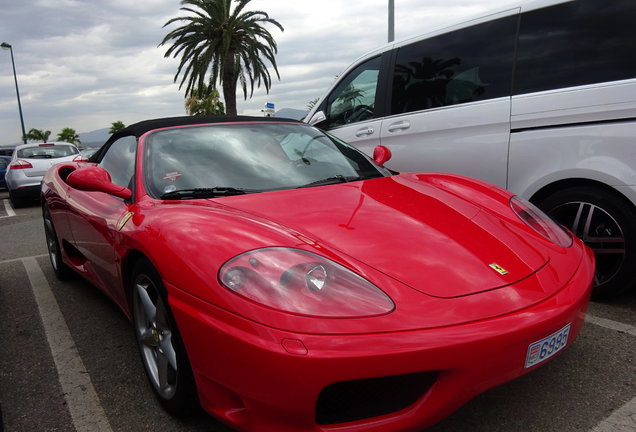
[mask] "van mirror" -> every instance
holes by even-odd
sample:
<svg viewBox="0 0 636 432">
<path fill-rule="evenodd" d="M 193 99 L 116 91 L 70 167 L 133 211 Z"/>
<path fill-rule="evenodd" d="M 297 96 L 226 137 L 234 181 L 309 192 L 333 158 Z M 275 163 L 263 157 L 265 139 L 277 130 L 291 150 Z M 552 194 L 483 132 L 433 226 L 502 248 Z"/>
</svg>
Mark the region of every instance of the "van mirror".
<svg viewBox="0 0 636 432">
<path fill-rule="evenodd" d="M 373 154 L 373 158 L 377 165 L 383 167 L 385 163 L 391 159 L 392 155 L 391 151 L 387 147 L 380 145 L 375 147 Z"/>
<path fill-rule="evenodd" d="M 326 116 L 323 111 L 318 111 L 312 116 L 308 123 L 311 125 L 314 125 L 325 120 L 326 120 Z"/>
</svg>

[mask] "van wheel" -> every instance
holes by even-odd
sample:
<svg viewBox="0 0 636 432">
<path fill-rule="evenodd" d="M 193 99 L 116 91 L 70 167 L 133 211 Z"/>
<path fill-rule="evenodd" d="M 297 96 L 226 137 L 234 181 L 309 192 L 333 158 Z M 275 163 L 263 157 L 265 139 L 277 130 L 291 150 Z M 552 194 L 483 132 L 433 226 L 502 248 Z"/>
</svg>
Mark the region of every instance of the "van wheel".
<svg viewBox="0 0 636 432">
<path fill-rule="evenodd" d="M 596 259 L 596 269 L 593 293 L 593 299 L 605 299 L 614 297 L 632 288 L 636 282 L 636 267 L 632 264 L 636 258 L 636 212 L 633 206 L 616 192 L 598 187 L 572 187 L 558 191 L 539 202 L 538 206 L 560 223 L 568 228 L 589 246 L 594 251 Z"/>
</svg>

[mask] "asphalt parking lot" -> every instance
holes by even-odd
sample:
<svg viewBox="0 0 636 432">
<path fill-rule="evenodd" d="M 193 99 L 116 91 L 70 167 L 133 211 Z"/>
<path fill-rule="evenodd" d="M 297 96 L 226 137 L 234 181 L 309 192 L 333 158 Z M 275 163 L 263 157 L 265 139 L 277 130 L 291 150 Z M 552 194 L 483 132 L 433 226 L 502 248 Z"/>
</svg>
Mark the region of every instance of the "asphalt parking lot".
<svg viewBox="0 0 636 432">
<path fill-rule="evenodd" d="M 203 413 L 186 420 L 174 419 L 162 411 L 146 382 L 130 325 L 122 313 L 94 287 L 79 279 L 63 283 L 56 280 L 47 257 L 40 207 L 36 205 L 13 210 L 8 201 L 6 192 L 0 190 L 0 323 L 0 401 L 5 431 L 196 431 L 227 432 L 231 431 Z M 435 432 L 484 431 L 548 431 L 621 432 L 636 431 L 636 292 L 609 302 L 591 304 L 585 328 L 576 342 L 555 359 L 533 373 L 482 394 L 429 431 Z"/>
</svg>

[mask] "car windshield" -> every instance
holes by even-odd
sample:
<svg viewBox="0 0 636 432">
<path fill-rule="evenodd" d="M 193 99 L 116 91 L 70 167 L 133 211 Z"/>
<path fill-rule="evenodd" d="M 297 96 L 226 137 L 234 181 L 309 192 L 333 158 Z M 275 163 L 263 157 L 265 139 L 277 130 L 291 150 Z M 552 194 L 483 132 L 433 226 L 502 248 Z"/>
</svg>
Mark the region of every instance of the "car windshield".
<svg viewBox="0 0 636 432">
<path fill-rule="evenodd" d="M 17 152 L 17 158 L 24 159 L 48 159 L 65 157 L 74 155 L 79 153 L 76 147 L 70 145 L 48 144 L 39 144 L 41 145 L 19 149 Z"/>
<path fill-rule="evenodd" d="M 385 176 L 390 174 L 387 170 L 378 167 L 366 156 L 354 148 L 310 126 L 290 123 L 264 123 L 240 123 L 184 127 L 158 131 L 151 134 L 146 138 L 144 161 L 146 186 L 151 196 L 159 198 L 201 198 L 323 185 Z"/>
</svg>

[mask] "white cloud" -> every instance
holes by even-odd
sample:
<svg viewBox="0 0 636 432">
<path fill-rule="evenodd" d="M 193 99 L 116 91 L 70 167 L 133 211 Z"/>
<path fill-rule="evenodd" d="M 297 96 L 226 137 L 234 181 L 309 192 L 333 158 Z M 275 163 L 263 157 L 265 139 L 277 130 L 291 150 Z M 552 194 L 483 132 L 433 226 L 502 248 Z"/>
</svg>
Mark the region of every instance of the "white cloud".
<svg viewBox="0 0 636 432">
<path fill-rule="evenodd" d="M 113 121 L 120 120 L 127 124 L 149 118 L 184 114 L 183 93 L 173 81 L 178 61 L 164 58 L 166 47 L 157 47 L 169 29 L 162 28 L 168 19 L 181 14 L 178 0 L 111 0 L 107 2 L 84 0 L 20 0 L 3 9 L 0 19 L 0 41 L 13 45 L 26 128 L 49 129 L 55 134 L 64 127 L 72 127 L 81 133 L 109 126 Z M 280 82 L 272 71 L 273 85 L 268 95 L 263 88 L 255 90 L 253 98 L 244 101 L 239 90 L 237 100 L 239 113 L 259 115 L 265 102 L 275 102 L 277 108 L 304 109 L 309 101 L 320 96 L 355 58 L 385 43 L 387 38 L 387 0 L 350 1 L 326 0 L 318 2 L 279 0 L 251 0 L 250 9 L 263 10 L 283 25 L 285 32 L 269 27 L 280 48 L 277 58 Z M 432 0 L 425 2 L 414 0 L 397 0 L 395 4 L 396 38 L 404 38 L 458 16 L 464 16 L 504 4 L 507 0 Z M 0 51 L 0 145 L 20 140 L 20 126 L 9 51 Z"/>
</svg>

